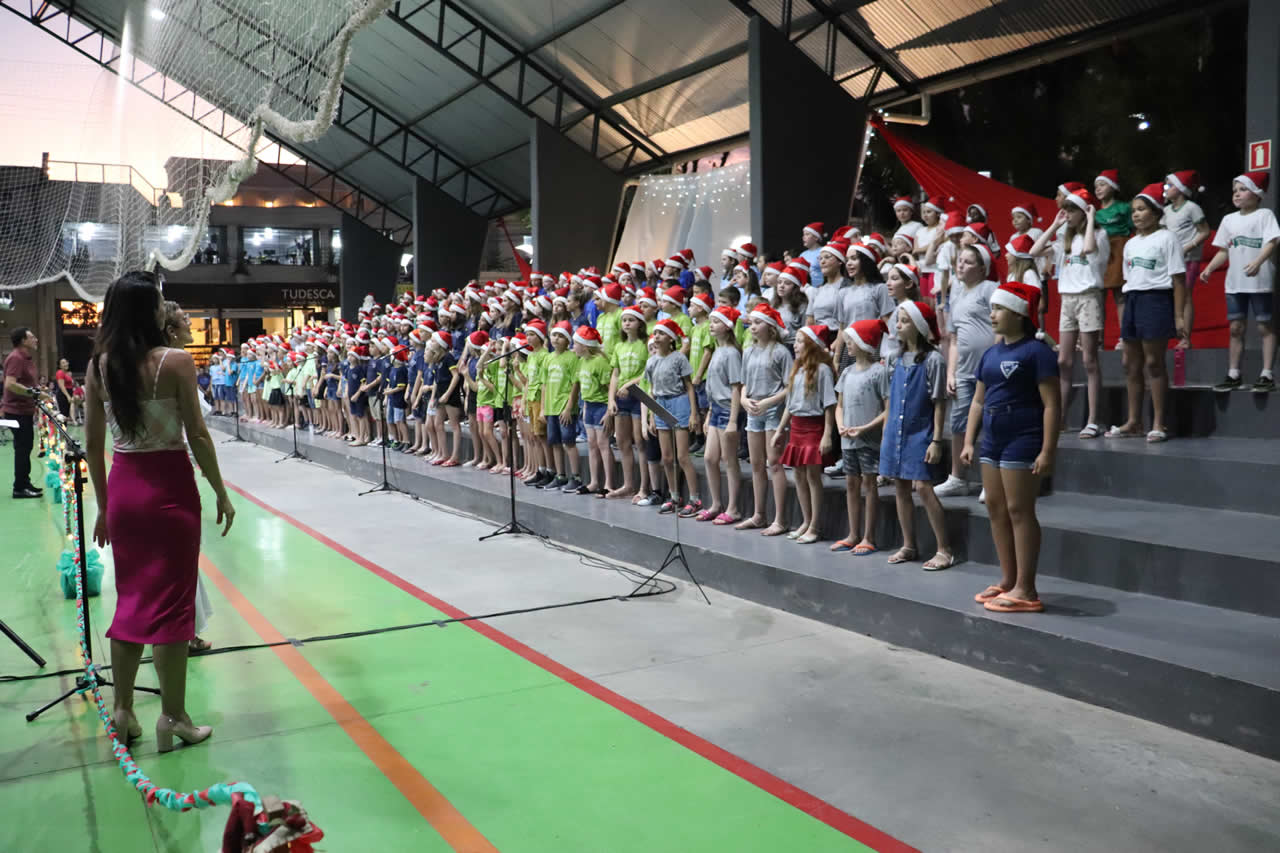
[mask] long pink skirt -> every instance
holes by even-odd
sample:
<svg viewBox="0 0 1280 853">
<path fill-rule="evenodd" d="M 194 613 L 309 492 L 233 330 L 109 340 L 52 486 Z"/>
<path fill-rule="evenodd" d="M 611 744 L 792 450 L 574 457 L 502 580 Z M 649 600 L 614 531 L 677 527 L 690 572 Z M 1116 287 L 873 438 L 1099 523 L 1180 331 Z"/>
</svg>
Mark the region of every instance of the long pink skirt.
<svg viewBox="0 0 1280 853">
<path fill-rule="evenodd" d="M 195 602 L 201 534 L 200 501 L 191 463 L 183 450 L 114 454 L 108 480 L 107 527 L 113 553 L 117 598 L 115 615 L 106 637 L 139 644 L 163 644 L 190 641 L 195 635 Z"/>
</svg>

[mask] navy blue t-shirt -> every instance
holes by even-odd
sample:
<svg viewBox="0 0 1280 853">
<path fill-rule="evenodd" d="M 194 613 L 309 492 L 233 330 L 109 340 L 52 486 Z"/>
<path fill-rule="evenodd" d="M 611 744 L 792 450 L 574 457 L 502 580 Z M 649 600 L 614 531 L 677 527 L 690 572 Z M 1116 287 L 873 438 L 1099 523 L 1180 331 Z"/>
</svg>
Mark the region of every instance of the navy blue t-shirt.
<svg viewBox="0 0 1280 853">
<path fill-rule="evenodd" d="M 390 367 L 389 374 L 388 389 L 393 389 L 407 384 L 409 370 L 407 364 L 401 362 L 397 362 Z M 405 408 L 405 390 L 401 389 L 391 392 L 389 396 L 390 404 L 398 408 Z"/>
<path fill-rule="evenodd" d="M 441 355 L 439 360 L 434 363 L 434 372 L 436 392 L 438 401 L 442 401 L 445 393 L 453 379 L 454 373 L 453 368 L 458 362 L 450 353 L 446 352 Z"/>
<path fill-rule="evenodd" d="M 1038 388 L 1039 382 L 1059 376 L 1057 356 L 1049 346 L 1033 337 L 1026 337 L 1013 344 L 998 343 L 985 351 L 979 362 L 977 377 L 985 386 L 984 406 L 992 408 L 1006 407 L 1044 409 Z"/>
</svg>

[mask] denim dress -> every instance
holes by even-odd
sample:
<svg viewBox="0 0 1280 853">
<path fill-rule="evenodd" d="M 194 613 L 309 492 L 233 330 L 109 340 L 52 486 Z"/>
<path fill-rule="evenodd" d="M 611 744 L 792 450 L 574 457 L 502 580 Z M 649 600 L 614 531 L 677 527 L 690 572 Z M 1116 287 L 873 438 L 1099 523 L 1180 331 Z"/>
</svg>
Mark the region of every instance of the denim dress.
<svg viewBox="0 0 1280 853">
<path fill-rule="evenodd" d="M 896 479 L 934 482 L 941 467 L 925 463 L 926 452 L 933 437 L 934 401 L 930 395 L 926 363 L 922 360 L 910 365 L 905 365 L 900 354 L 894 363 L 890 383 L 889 405 L 882 443 L 879 474 Z"/>
</svg>

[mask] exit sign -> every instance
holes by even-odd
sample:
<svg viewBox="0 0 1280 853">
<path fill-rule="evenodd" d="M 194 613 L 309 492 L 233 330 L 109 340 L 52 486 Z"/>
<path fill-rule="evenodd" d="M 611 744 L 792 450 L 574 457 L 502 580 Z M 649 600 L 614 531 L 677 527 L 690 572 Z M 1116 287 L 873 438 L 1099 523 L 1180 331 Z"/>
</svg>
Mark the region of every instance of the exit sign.
<svg viewBox="0 0 1280 853">
<path fill-rule="evenodd" d="M 1248 169 L 1252 171 L 1270 170 L 1271 166 L 1271 140 L 1250 142 L 1248 152 Z"/>
</svg>

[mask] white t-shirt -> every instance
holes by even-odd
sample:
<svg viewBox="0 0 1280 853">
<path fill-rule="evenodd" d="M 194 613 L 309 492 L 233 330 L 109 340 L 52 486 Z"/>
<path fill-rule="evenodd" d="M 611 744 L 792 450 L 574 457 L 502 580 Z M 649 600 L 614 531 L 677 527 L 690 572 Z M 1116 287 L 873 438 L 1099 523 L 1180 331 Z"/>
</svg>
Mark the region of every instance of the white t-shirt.
<svg viewBox="0 0 1280 853">
<path fill-rule="evenodd" d="M 1038 290 L 1043 290 L 1042 280 L 1036 269 L 1033 267 L 1028 269 L 1023 273 L 1021 282 L 1034 287 Z"/>
<path fill-rule="evenodd" d="M 1034 259 L 1036 269 L 1041 280 L 1047 278 L 1049 261 L 1047 255 L 1041 255 Z M 1018 236 L 1021 233 L 1025 233 L 1033 242 L 1038 240 L 1044 233 L 1042 229 L 1033 226 L 1025 232 L 1015 232 L 1014 236 Z"/>
<path fill-rule="evenodd" d="M 1275 259 L 1271 258 L 1261 266 L 1256 276 L 1248 278 L 1244 271 L 1245 266 L 1254 261 L 1267 243 L 1280 238 L 1280 226 L 1271 208 L 1260 207 L 1248 215 L 1237 211 L 1224 217 L 1214 237 L 1213 246 L 1228 250 L 1229 266 L 1226 278 L 1225 293 L 1272 293 L 1275 276 Z"/>
<path fill-rule="evenodd" d="M 931 227 L 922 226 L 915 235 L 915 247 L 918 260 L 917 264 L 922 274 L 936 273 L 936 266 L 930 266 L 925 263 L 925 257 L 928 249 L 944 226 L 940 223 Z"/>
<path fill-rule="evenodd" d="M 1104 230 L 1095 228 L 1095 253 L 1084 255 L 1085 237 L 1083 233 L 1076 234 L 1073 239 L 1070 255 L 1065 254 L 1065 228 L 1054 243 L 1054 256 L 1058 277 L 1058 289 L 1060 294 L 1077 294 L 1102 287 L 1106 267 L 1109 259 L 1110 245 Z"/>
<path fill-rule="evenodd" d="M 1172 275 L 1185 273 L 1186 269 L 1180 242 L 1169 229 L 1161 228 L 1148 235 L 1135 234 L 1124 246 L 1124 261 L 1123 268 L 1125 280 L 1122 292 L 1128 292 L 1173 289 Z"/>
<path fill-rule="evenodd" d="M 1175 235 L 1181 246 L 1185 246 L 1194 239 L 1199 223 L 1207 221 L 1202 209 L 1196 202 L 1188 199 L 1183 204 L 1181 208 L 1176 209 L 1171 205 L 1166 206 L 1160 223 Z M 1193 260 L 1198 254 L 1198 249 L 1185 255 L 1184 260 Z"/>
<path fill-rule="evenodd" d="M 918 221 L 913 220 L 899 226 L 894 233 L 895 235 L 902 234 L 910 235 L 913 241 L 918 243 L 918 235 L 924 224 Z"/>
</svg>

